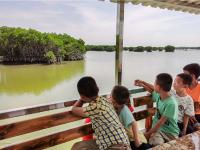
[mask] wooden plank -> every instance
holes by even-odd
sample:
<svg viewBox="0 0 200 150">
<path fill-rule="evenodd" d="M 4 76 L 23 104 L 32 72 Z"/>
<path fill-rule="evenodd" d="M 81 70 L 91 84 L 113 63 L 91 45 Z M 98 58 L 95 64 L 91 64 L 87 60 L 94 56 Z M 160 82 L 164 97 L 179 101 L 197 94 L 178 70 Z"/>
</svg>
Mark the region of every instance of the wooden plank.
<svg viewBox="0 0 200 150">
<path fill-rule="evenodd" d="M 151 96 L 141 96 L 143 97 L 133 98 L 134 104 L 135 108 L 136 107 L 144 105 L 149 105 L 153 104 L 153 102 L 151 98 Z"/>
<path fill-rule="evenodd" d="M 11 111 L 3 113 L 0 113 L 0 120 L 10 118 L 26 115 L 36 113 L 52 110 L 57 109 L 68 107 L 73 105 L 76 101 L 77 100 L 74 100 L 70 101 L 64 102 L 52 104 L 47 105 L 39 106 L 36 107 L 23 109 Z"/>
<path fill-rule="evenodd" d="M 35 131 L 44 129 L 67 123 L 82 119 L 83 118 L 74 115 L 71 111 L 66 111 L 68 112 L 64 112 L 51 115 L 40 117 L 33 119 L 23 121 L 9 124 L 7 125 L 0 126 L 0 140 L 16 136 L 21 135 L 27 133 L 33 132 Z"/>
<path fill-rule="evenodd" d="M 20 143 L 13 145 L 7 147 L 2 149 L 3 150 L 39 150 L 43 149 L 60 144 L 74 139 L 79 138 L 85 135 L 92 134 L 93 132 L 92 127 L 91 129 L 91 124 L 87 124 L 80 127 L 75 128 L 65 131 L 64 131 L 49 135 L 39 138 L 38 138 L 28 141 L 21 143 Z"/>
</svg>

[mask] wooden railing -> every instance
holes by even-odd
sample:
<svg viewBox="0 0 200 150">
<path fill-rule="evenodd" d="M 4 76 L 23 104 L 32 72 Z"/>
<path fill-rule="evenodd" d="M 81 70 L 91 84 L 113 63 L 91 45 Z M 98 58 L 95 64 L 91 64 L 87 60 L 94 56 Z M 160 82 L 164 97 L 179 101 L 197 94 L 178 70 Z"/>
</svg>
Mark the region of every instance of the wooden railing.
<svg viewBox="0 0 200 150">
<path fill-rule="evenodd" d="M 44 116 L 26 120 L 5 124 L 0 126 L 0 140 L 4 140 L 10 138 L 41 130 L 55 127 L 59 125 L 67 124 L 72 122 L 84 119 L 85 118 L 78 117 L 73 114 L 69 108 L 69 110 L 53 114 L 48 114 Z M 38 138 L 34 138 L 31 140 L 21 142 L 19 141 L 9 144 L 2 148 L 2 150 L 37 150 L 46 148 L 73 140 L 89 134 L 93 134 L 93 131 L 90 124 L 81 124 L 80 126 L 62 131 L 48 134 Z M 12 111 L 8 111 L 0 114 L 0 121 L 10 118 L 16 118 L 22 116 L 27 116 L 27 115 L 40 113 L 49 112 L 52 110 L 58 110 L 63 108 L 67 108 L 71 106 L 77 101 L 75 100 L 70 101 L 52 104 L 40 106 L 32 108 L 29 108 Z M 141 97 L 133 98 L 134 107 L 136 108 L 140 106 L 147 105 L 147 109 L 138 111 L 133 114 L 136 120 L 144 119 L 154 114 L 153 104 L 150 96 L 143 96 Z M 133 95 L 137 93 L 144 92 L 144 89 L 136 89 L 134 90 L 130 90 L 130 93 Z"/>
</svg>

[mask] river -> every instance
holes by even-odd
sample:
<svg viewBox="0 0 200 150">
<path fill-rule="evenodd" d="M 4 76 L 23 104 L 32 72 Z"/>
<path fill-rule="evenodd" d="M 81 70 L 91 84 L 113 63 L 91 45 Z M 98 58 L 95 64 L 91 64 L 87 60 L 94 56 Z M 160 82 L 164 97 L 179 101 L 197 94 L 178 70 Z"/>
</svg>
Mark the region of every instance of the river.
<svg viewBox="0 0 200 150">
<path fill-rule="evenodd" d="M 15 109 L 19 108 L 45 104 L 76 99 L 79 97 L 77 92 L 76 85 L 77 81 L 82 77 L 86 75 L 92 76 L 95 78 L 100 89 L 100 94 L 110 93 L 115 81 L 114 77 L 115 67 L 115 56 L 114 52 L 94 52 L 91 51 L 86 53 L 84 61 L 76 61 L 64 62 L 63 64 L 47 65 L 0 65 L 0 112 L 9 109 Z M 131 52 L 125 51 L 123 54 L 123 62 L 122 69 L 123 67 L 122 84 L 131 89 L 134 88 L 133 81 L 139 78 L 153 83 L 156 74 L 163 72 L 169 73 L 175 77 L 175 75 L 181 72 L 184 65 L 195 62 L 199 63 L 200 59 L 200 50 L 191 50 L 189 51 L 177 50 L 171 53 L 161 52 Z"/>
<path fill-rule="evenodd" d="M 76 87 L 77 81 L 82 77 L 86 75 L 91 76 L 95 78 L 100 89 L 100 94 L 104 94 L 109 93 L 114 85 L 115 60 L 115 56 L 114 52 L 87 52 L 84 61 L 78 61 L 64 62 L 63 64 L 47 65 L 0 65 L 0 112 L 10 109 L 18 109 L 24 107 L 33 107 L 33 106 L 70 100 L 79 98 Z M 182 72 L 182 69 L 184 65 L 195 62 L 199 63 L 200 57 L 200 50 L 192 50 L 188 51 L 178 50 L 172 53 L 160 52 L 129 52 L 125 51 L 123 54 L 123 71 L 122 84 L 126 86 L 130 89 L 137 88 L 133 85 L 134 79 L 142 79 L 149 82 L 153 82 L 157 74 L 164 72 L 170 73 L 173 77 L 177 74 Z M 31 139 L 34 137 L 38 137 L 50 133 L 57 131 L 62 131 L 75 126 L 80 125 L 80 122 L 74 122 L 70 124 L 66 124 L 21 136 L 11 138 L 6 140 L 0 141 L 0 146 L 17 141 Z M 30 115 L 0 121 L 0 125 L 5 123 L 12 122 L 38 117 L 37 115 Z M 49 148 L 47 150 L 59 150 L 64 149 L 69 150 L 74 141 L 71 141 L 60 145 Z M 139 121 L 139 125 L 142 129 L 144 126 L 144 121 Z"/>
</svg>

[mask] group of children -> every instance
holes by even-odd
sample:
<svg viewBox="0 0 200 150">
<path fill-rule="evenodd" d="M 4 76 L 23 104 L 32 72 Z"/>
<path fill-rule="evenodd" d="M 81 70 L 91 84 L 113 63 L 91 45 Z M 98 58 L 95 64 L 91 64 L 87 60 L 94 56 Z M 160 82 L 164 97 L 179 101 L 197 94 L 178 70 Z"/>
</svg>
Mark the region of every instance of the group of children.
<svg viewBox="0 0 200 150">
<path fill-rule="evenodd" d="M 141 150 L 150 148 L 153 146 L 159 145 L 194 131 L 198 130 L 200 119 L 200 83 L 197 82 L 200 75 L 200 68 L 199 64 L 194 63 L 185 66 L 183 69 L 183 73 L 178 74 L 174 80 L 173 89 L 171 89 L 173 81 L 171 75 L 164 73 L 157 75 L 153 85 L 141 80 L 135 80 L 135 85 L 143 87 L 152 94 L 152 99 L 156 104 L 157 110 L 153 118 L 152 128 L 143 134 L 138 130 L 137 123 L 134 118 L 132 113 L 126 104 L 130 101 L 130 95 L 128 89 L 123 86 L 115 86 L 112 90 L 110 99 L 98 95 L 99 90 L 95 80 L 91 77 L 84 77 L 80 79 L 77 85 L 77 88 L 81 98 L 73 105 L 72 112 L 77 115 L 90 118 L 95 135 L 93 139 L 78 142 L 73 145 L 72 150 L 132 150 Z M 86 107 L 82 107 L 84 103 L 89 103 Z"/>
</svg>

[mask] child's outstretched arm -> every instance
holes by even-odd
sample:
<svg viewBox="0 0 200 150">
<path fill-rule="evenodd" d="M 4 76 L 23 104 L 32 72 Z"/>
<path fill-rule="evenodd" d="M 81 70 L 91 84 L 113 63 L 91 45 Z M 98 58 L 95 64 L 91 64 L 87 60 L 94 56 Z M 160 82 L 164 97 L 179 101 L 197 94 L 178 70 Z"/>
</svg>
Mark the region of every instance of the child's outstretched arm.
<svg viewBox="0 0 200 150">
<path fill-rule="evenodd" d="M 139 132 L 138 128 L 137 123 L 135 120 L 132 124 L 132 129 L 135 143 L 136 147 L 138 147 L 142 144 L 140 140 L 139 141 L 138 130 Z"/>
<path fill-rule="evenodd" d="M 183 127 L 182 136 L 186 135 L 187 128 L 190 116 L 189 116 L 186 114 L 184 114 L 183 125 Z"/>
<path fill-rule="evenodd" d="M 142 80 L 137 79 L 136 81 L 135 79 L 135 85 L 138 86 L 145 88 L 145 90 L 146 90 L 151 93 L 154 91 L 154 86 L 153 85 Z"/>
<path fill-rule="evenodd" d="M 82 117 L 86 117 L 86 116 L 82 107 L 82 106 L 84 103 L 81 99 L 79 100 L 74 104 L 72 108 L 72 112 L 76 115 Z"/>
<path fill-rule="evenodd" d="M 153 133 L 154 133 L 159 130 L 160 127 L 167 121 L 167 117 L 164 116 L 163 115 L 155 125 L 154 127 L 149 130 L 149 131 L 144 134 L 147 139 L 149 139 L 150 135 Z"/>
</svg>

